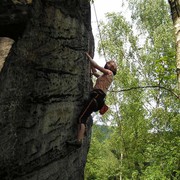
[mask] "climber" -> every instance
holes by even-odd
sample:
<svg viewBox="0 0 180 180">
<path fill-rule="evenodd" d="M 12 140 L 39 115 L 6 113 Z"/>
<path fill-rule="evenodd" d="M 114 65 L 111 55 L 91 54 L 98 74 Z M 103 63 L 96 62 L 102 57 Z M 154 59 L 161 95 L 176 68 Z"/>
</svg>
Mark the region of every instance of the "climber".
<svg viewBox="0 0 180 180">
<path fill-rule="evenodd" d="M 94 87 L 87 102 L 86 103 L 79 116 L 78 123 L 78 135 L 76 140 L 68 141 L 67 144 L 75 146 L 80 147 L 82 144 L 86 129 L 86 124 L 88 117 L 92 114 L 90 113 L 95 112 L 99 110 L 102 115 L 108 108 L 105 104 L 104 102 L 108 89 L 110 86 L 113 80 L 113 76 L 116 75 L 117 67 L 116 63 L 112 60 L 108 61 L 105 65 L 104 68 L 98 65 L 91 57 L 87 52 L 86 54 L 91 64 L 92 73 L 97 79 Z M 101 71 L 104 74 L 100 75 L 98 74 L 97 70 Z"/>
</svg>

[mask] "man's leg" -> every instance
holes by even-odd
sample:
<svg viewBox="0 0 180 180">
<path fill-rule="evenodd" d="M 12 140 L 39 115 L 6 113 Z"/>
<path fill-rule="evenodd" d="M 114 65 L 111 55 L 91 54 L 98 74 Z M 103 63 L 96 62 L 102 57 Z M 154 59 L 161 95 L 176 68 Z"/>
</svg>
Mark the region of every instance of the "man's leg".
<svg viewBox="0 0 180 180">
<path fill-rule="evenodd" d="M 85 134 L 86 126 L 86 122 L 88 118 L 91 114 L 97 105 L 96 101 L 94 98 L 90 99 L 86 105 L 84 107 L 79 117 L 78 123 L 79 121 L 78 128 L 78 132 L 77 139 L 72 141 L 71 141 L 66 142 L 70 145 L 71 145 L 75 146 L 80 147 L 83 141 L 84 136 Z"/>
<path fill-rule="evenodd" d="M 68 146 L 69 145 L 78 147 L 78 148 L 82 146 L 80 145 L 82 145 L 85 132 L 85 124 L 81 123 L 82 124 L 78 124 L 78 132 L 77 139 L 71 141 L 67 141 Z"/>
<path fill-rule="evenodd" d="M 82 142 L 83 138 L 84 138 L 85 130 L 86 129 L 85 124 L 81 123 L 82 124 L 78 124 L 78 133 L 77 138 L 79 142 Z"/>
<path fill-rule="evenodd" d="M 78 135 L 77 137 L 78 141 L 82 141 L 85 135 L 86 128 L 86 124 L 87 120 L 96 107 L 97 105 L 97 103 L 95 99 L 93 98 L 91 99 L 90 100 L 83 109 L 79 117 L 78 131 Z"/>
</svg>

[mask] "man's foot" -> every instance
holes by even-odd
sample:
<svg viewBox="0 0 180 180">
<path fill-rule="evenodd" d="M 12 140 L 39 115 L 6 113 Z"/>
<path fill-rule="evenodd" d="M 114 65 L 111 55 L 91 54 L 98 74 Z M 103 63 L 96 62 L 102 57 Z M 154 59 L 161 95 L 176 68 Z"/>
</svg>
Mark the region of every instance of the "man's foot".
<svg viewBox="0 0 180 180">
<path fill-rule="evenodd" d="M 78 139 L 74 140 L 68 141 L 66 143 L 68 144 L 66 145 L 73 146 L 80 148 L 82 144 L 82 140 L 76 140 Z"/>
<path fill-rule="evenodd" d="M 85 126 L 84 136 L 87 136 L 88 128 L 86 123 Z"/>
</svg>

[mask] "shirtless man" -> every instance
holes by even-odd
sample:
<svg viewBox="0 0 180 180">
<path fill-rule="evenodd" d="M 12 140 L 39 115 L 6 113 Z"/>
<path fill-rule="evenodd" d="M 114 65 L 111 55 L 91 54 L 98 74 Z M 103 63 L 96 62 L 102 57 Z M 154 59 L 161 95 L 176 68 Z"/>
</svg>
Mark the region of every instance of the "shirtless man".
<svg viewBox="0 0 180 180">
<path fill-rule="evenodd" d="M 93 75 L 95 75 L 97 78 L 96 82 L 88 100 L 86 103 L 79 116 L 78 123 L 79 121 L 78 130 L 78 135 L 76 140 L 72 141 L 68 141 L 68 144 L 80 147 L 82 143 L 84 137 L 86 126 L 86 124 L 88 117 L 92 114 L 90 113 L 95 112 L 102 109 L 105 104 L 104 105 L 104 100 L 106 96 L 108 89 L 113 81 L 113 76 L 116 75 L 117 67 L 116 63 L 112 60 L 107 62 L 104 67 L 99 66 L 90 56 L 87 52 L 86 54 L 91 64 L 91 67 Z M 101 71 L 104 74 L 100 75 L 97 72 L 97 70 Z"/>
</svg>

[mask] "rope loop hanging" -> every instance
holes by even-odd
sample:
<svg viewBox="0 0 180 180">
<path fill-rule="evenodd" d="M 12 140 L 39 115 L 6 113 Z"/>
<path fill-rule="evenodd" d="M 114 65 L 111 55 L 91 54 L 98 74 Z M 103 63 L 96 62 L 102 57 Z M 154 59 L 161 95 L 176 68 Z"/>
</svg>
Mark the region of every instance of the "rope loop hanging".
<svg viewBox="0 0 180 180">
<path fill-rule="evenodd" d="M 94 0 L 92 2 L 94 10 L 96 21 L 99 33 L 100 40 L 101 44 L 104 57 L 105 61 L 107 62 L 105 51 L 102 41 L 102 37 L 99 23 L 96 10 Z"/>
</svg>

